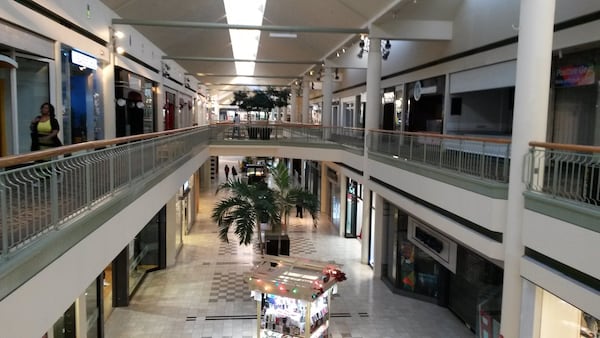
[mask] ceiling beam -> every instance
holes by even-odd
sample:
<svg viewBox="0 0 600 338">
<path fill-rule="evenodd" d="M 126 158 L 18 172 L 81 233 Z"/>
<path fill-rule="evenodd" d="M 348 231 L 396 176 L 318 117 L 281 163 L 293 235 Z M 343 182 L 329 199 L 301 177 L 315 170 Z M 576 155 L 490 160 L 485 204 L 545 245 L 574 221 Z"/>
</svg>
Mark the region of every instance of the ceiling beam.
<svg viewBox="0 0 600 338">
<path fill-rule="evenodd" d="M 190 61 L 213 62 L 250 62 L 259 63 L 282 64 L 319 64 L 323 61 L 319 60 L 286 60 L 264 59 L 259 59 L 255 60 L 249 59 L 224 58 L 208 57 L 185 56 L 162 56 L 162 60 L 169 60 Z"/>
<path fill-rule="evenodd" d="M 213 87 L 216 86 L 223 86 L 244 87 L 290 87 L 290 85 L 283 85 L 279 84 L 275 85 L 271 84 L 248 84 L 228 83 L 202 83 L 202 85 Z"/>
<path fill-rule="evenodd" d="M 257 25 L 234 25 L 222 23 L 202 22 L 177 21 L 167 20 L 150 20 L 128 19 L 112 18 L 112 25 L 154 26 L 162 27 L 183 28 L 218 29 L 224 29 L 255 30 L 273 32 L 282 32 L 297 33 L 301 32 L 308 33 L 323 33 L 346 34 L 369 34 L 369 28 L 354 28 L 332 27 L 289 26 Z"/>
<path fill-rule="evenodd" d="M 286 76 L 284 75 L 248 75 L 226 74 L 206 74 L 198 73 L 196 74 L 191 74 L 189 75 L 194 75 L 200 77 L 237 77 L 256 78 L 261 79 L 259 78 L 272 79 L 296 79 L 301 78 L 301 76 L 295 75 Z"/>
<path fill-rule="evenodd" d="M 453 21 L 433 20 L 399 20 L 377 25 L 372 25 L 370 37 L 393 40 L 432 40 L 445 41 L 453 39 Z"/>
</svg>

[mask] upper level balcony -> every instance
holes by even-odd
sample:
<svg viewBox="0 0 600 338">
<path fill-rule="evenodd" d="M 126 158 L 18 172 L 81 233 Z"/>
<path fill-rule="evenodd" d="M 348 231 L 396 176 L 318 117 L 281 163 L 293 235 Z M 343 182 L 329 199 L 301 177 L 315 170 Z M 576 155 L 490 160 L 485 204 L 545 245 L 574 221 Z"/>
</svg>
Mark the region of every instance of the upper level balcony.
<svg viewBox="0 0 600 338">
<path fill-rule="evenodd" d="M 20 156 L 0 158 L 0 299 L 103 224 L 109 218 L 181 166 L 189 166 L 188 176 L 212 154 L 267 155 L 335 162 L 368 180 L 372 190 L 390 199 L 408 199 L 455 222 L 442 230 L 466 242 L 476 233 L 493 243 L 491 250 L 485 241 L 471 244 L 494 259 L 502 259 L 502 237 L 506 224 L 506 202 L 508 198 L 508 177 L 510 162 L 510 141 L 416 133 L 403 133 L 386 131 L 284 124 L 217 124 L 208 126 L 101 141 L 89 142 Z M 525 206 L 524 246 L 542 255 L 584 272 L 597 280 L 600 276 L 599 268 L 586 265 L 599 259 L 597 250 L 579 263 L 575 258 L 584 248 L 599 243 L 600 196 L 598 183 L 600 172 L 599 147 L 575 147 L 533 143 L 523 171 Z M 574 232 L 582 243 L 568 252 L 555 242 Z M 552 219 L 557 235 L 550 240 L 534 234 L 544 230 L 544 219 Z M 18 275 L 10 274 L 16 269 L 22 269 Z M 200 159 L 199 163 L 190 163 L 192 158 Z"/>
</svg>

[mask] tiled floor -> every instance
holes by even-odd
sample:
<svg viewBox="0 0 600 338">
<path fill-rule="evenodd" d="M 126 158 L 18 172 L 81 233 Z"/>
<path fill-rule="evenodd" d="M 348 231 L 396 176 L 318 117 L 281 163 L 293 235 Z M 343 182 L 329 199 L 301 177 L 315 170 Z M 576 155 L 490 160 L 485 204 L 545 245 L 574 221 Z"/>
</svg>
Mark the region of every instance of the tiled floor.
<svg viewBox="0 0 600 338">
<path fill-rule="evenodd" d="M 149 274 L 136 294 L 129 307 L 115 309 L 106 323 L 106 338 L 153 337 L 244 338 L 256 337 L 256 304 L 250 297 L 250 292 L 242 281 L 241 274 L 249 269 L 256 255 L 252 246 L 240 247 L 231 235 L 229 244 L 221 243 L 218 239 L 215 225 L 209 218 L 210 211 L 217 197 L 208 192 L 204 197 L 196 224 L 189 235 L 185 237 L 183 248 L 179 255 L 176 266 Z M 333 234 L 337 232 L 328 222 L 321 220 L 318 231 L 313 231 L 310 217 L 298 218 L 291 216 L 290 223 L 291 256 L 299 256 L 342 264 L 348 280 L 339 284 L 339 294 L 333 298 L 331 310 L 332 322 L 330 333 L 332 338 L 350 337 L 355 338 L 409 338 L 458 338 L 475 336 L 448 310 L 439 306 L 392 294 L 380 280 L 374 279 L 371 268 L 360 263 L 360 243 L 355 239 L 345 239 Z"/>
</svg>

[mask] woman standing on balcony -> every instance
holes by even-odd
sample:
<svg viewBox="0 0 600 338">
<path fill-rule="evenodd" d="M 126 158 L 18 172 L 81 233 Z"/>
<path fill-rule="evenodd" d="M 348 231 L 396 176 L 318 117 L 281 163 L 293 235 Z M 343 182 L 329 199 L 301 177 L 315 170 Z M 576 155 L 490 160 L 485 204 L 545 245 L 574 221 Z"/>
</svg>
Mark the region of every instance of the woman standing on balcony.
<svg viewBox="0 0 600 338">
<path fill-rule="evenodd" d="M 50 103 L 46 102 L 41 105 L 40 110 L 40 114 L 33 119 L 30 126 L 31 138 L 31 150 L 34 151 L 47 149 L 55 147 L 62 146 L 62 144 L 58 136 L 60 128 L 58 121 L 55 116 L 55 112 L 54 108 Z"/>
</svg>

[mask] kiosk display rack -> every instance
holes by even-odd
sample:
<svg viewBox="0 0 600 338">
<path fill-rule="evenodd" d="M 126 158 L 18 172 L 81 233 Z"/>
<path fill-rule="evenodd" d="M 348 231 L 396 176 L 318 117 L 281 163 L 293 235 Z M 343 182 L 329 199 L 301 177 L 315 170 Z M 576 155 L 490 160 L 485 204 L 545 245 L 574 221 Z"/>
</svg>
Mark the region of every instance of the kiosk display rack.
<svg viewBox="0 0 600 338">
<path fill-rule="evenodd" d="M 257 336 L 261 338 L 273 337 L 280 338 L 306 338 L 329 337 L 331 295 L 337 291 L 337 283 L 346 279 L 345 275 L 336 263 L 331 263 L 299 258 L 264 255 L 261 261 L 252 268 L 244 277 L 257 303 Z"/>
</svg>

